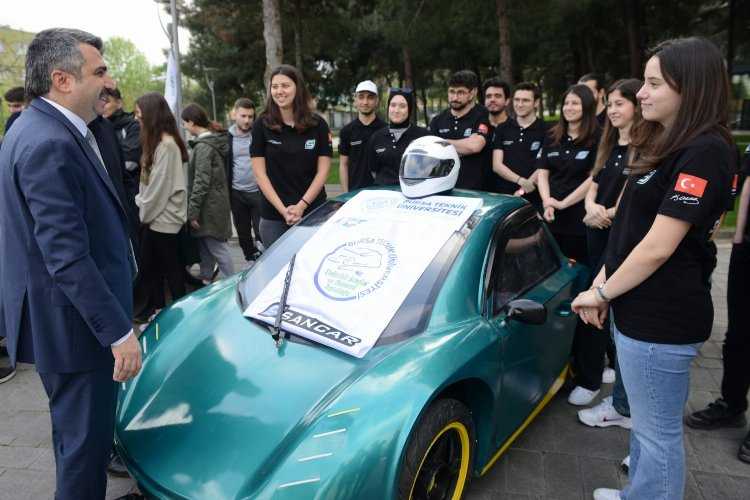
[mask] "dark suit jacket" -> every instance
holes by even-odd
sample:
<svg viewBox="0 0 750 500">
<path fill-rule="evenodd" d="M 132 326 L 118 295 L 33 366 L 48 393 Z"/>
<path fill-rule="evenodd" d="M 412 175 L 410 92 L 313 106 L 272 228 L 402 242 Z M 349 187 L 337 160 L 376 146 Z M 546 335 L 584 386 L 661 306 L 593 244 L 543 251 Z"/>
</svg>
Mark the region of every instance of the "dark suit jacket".
<svg viewBox="0 0 750 500">
<path fill-rule="evenodd" d="M 39 98 L 33 100 L 11 129 L 0 152 L 0 290 L 2 294 L 2 313 L 0 317 L 0 334 L 6 334 L 12 363 L 20 362 L 36 363 L 37 372 L 46 373 L 77 372 L 112 366 L 113 360 L 110 345 L 131 330 L 132 300 L 130 253 L 127 217 L 114 188 L 91 146 L 60 112 Z"/>
<path fill-rule="evenodd" d="M 139 186 L 134 184 L 133 176 L 126 170 L 125 165 L 124 153 L 117 137 L 117 132 L 109 120 L 100 116 L 87 125 L 95 137 L 107 171 L 118 195 L 119 200 L 126 212 L 128 219 L 128 228 L 131 241 L 136 250 L 139 246 L 139 227 L 140 223 L 138 207 L 135 203 L 135 196 Z"/>
</svg>

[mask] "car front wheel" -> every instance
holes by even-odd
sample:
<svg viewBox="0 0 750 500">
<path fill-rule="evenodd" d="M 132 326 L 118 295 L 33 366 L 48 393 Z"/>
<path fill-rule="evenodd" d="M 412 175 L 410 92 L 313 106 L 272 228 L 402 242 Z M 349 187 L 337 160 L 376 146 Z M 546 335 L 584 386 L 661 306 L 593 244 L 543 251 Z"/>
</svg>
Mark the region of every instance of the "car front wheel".
<svg viewBox="0 0 750 500">
<path fill-rule="evenodd" d="M 399 498 L 411 500 L 458 500 L 464 492 L 469 476 L 474 452 L 475 434 L 473 422 L 470 412 L 462 403 L 452 399 L 443 399 L 437 401 L 430 406 L 413 431 L 406 448 L 399 486 Z"/>
</svg>

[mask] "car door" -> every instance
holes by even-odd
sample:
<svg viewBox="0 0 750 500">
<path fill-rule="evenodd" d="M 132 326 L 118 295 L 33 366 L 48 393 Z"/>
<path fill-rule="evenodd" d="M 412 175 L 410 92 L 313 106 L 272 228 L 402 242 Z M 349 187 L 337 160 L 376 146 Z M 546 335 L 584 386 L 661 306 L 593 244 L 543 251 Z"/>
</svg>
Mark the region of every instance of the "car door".
<svg viewBox="0 0 750 500">
<path fill-rule="evenodd" d="M 500 223 L 492 240 L 485 278 L 484 314 L 490 324 L 500 334 L 499 362 L 501 366 L 501 382 L 496 404 L 496 442 L 499 447 L 520 427 L 541 403 L 568 363 L 576 319 L 569 306 L 579 288 L 576 284 L 580 279 L 580 268 L 563 257 L 545 223 L 537 217 L 536 210 L 526 205 Z M 546 320 L 540 325 L 525 324 L 522 320 L 509 318 L 506 310 L 509 303 L 519 299 L 527 299 L 542 305 L 546 308 Z"/>
</svg>

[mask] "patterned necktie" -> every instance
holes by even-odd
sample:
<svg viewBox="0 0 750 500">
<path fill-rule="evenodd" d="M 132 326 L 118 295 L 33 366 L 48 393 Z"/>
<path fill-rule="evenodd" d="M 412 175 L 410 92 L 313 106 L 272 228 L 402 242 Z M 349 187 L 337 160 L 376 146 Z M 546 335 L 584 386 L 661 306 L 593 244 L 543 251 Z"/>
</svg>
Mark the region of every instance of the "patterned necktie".
<svg viewBox="0 0 750 500">
<path fill-rule="evenodd" d="M 100 166 L 104 169 L 103 173 L 104 173 L 105 182 L 107 182 L 111 188 L 115 188 L 114 187 L 104 164 L 103 158 L 100 151 L 96 140 L 91 130 L 87 129 L 85 137 L 100 161 Z"/>
</svg>

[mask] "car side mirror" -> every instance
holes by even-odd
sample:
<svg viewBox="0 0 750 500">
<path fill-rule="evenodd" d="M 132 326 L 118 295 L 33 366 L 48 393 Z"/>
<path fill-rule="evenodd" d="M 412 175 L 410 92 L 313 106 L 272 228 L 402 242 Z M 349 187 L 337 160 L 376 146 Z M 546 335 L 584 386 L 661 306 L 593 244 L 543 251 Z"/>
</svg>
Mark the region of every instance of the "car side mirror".
<svg viewBox="0 0 750 500">
<path fill-rule="evenodd" d="M 519 299 L 512 301 L 505 305 L 504 310 L 506 314 L 506 323 L 512 319 L 525 324 L 538 325 L 545 323 L 547 315 L 546 307 L 542 304 L 528 299 Z"/>
</svg>

